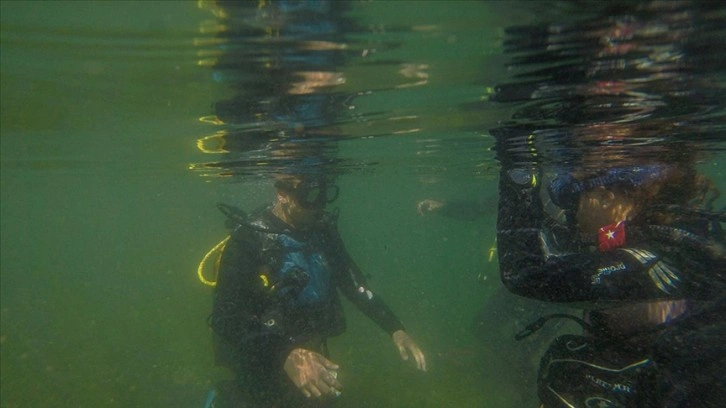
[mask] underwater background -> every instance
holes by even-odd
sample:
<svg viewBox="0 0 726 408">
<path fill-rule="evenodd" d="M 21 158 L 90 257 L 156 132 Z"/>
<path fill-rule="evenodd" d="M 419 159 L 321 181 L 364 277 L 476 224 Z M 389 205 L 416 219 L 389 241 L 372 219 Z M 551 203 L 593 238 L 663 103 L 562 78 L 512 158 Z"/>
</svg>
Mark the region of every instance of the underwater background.
<svg viewBox="0 0 726 408">
<path fill-rule="evenodd" d="M 370 284 L 396 312 L 427 355 L 429 372 L 421 373 L 402 361 L 388 337 L 347 303 L 348 331 L 328 343 L 346 389 L 336 407 L 536 407 L 536 371 L 541 353 L 555 334 L 578 330 L 569 323 L 555 324 L 520 343 L 513 335 L 542 314 L 568 309 L 521 299 L 507 293 L 499 281 L 494 247 L 498 167 L 489 130 L 509 126 L 578 125 L 584 116 L 656 129 L 633 145 L 697 140 L 701 169 L 723 190 L 726 178 L 723 168 L 724 9 L 709 2 L 674 2 L 680 9 L 628 15 L 632 2 L 610 2 L 608 8 L 591 1 L 414 1 L 284 2 L 273 13 L 272 2 L 142 1 L 4 1 L 0 1 L 0 209 L 0 407 L 202 407 L 206 391 L 228 374 L 214 366 L 211 333 L 206 323 L 213 290 L 199 281 L 199 261 L 227 234 L 218 201 L 251 210 L 272 200 L 271 176 L 313 154 L 336 176 L 340 230 L 349 252 L 368 276 Z M 656 85 L 608 93 L 628 100 L 605 100 L 595 109 L 577 110 L 584 77 L 607 68 L 587 64 L 603 44 L 580 40 L 607 27 L 636 20 L 651 22 L 637 27 L 622 25 L 620 42 L 640 37 L 622 31 L 640 29 L 641 37 L 658 38 L 658 49 L 606 60 L 660 75 Z M 416 203 L 428 198 L 477 201 L 487 212 L 474 220 L 418 215 Z M 684 35 L 698 40 L 687 42 L 659 26 L 659 12 L 666 17 L 694 12 Z M 541 82 L 525 97 L 491 98 L 505 84 L 517 83 L 519 92 L 534 78 Z M 542 151 L 562 152 L 555 137 Z M 657 130 L 664 123 L 676 124 L 667 136 Z M 664 74 L 687 71 L 685 79 Z"/>
</svg>

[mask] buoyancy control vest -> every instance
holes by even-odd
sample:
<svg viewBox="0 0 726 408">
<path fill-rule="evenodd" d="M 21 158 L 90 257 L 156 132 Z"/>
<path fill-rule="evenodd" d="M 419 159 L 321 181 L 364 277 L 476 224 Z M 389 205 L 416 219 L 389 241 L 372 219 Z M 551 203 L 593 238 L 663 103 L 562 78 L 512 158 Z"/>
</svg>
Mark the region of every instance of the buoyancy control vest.
<svg viewBox="0 0 726 408">
<path fill-rule="evenodd" d="M 284 226 L 266 209 L 256 213 L 238 225 L 233 233 L 245 234 L 247 242 L 259 249 L 257 271 L 240 271 L 240 273 L 258 273 L 260 286 L 262 307 L 270 318 L 263 318 L 263 322 L 271 329 L 279 331 L 294 342 L 303 341 L 311 337 L 331 337 L 342 333 L 345 329 L 345 319 L 336 286 L 335 273 L 344 267 L 335 244 L 334 229 L 335 221 L 333 215 L 326 215 L 318 228 L 307 231 L 291 230 Z"/>
</svg>

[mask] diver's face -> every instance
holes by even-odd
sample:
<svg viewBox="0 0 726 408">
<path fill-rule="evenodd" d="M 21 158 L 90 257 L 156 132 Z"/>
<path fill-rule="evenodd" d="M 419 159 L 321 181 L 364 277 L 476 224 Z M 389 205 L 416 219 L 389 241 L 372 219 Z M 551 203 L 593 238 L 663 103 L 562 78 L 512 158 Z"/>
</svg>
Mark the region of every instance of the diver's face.
<svg viewBox="0 0 726 408">
<path fill-rule="evenodd" d="M 326 205 L 336 200 L 338 195 L 338 187 L 334 185 L 328 185 L 324 179 L 301 179 L 289 178 L 289 179 L 278 181 L 275 185 L 279 191 L 283 192 L 288 199 L 294 202 L 296 207 L 318 213 L 322 211 Z"/>
<path fill-rule="evenodd" d="M 309 225 L 315 222 L 320 216 L 322 214 L 323 208 L 306 208 L 293 196 L 288 196 L 289 199 L 288 212 L 290 219 L 295 226 L 302 226 Z"/>
<path fill-rule="evenodd" d="M 291 189 L 278 189 L 278 199 L 286 221 L 294 226 L 299 227 L 309 226 L 318 220 L 323 211 L 324 207 L 310 206 L 309 203 L 302 203 L 297 191 L 298 185 L 293 185 Z"/>
<path fill-rule="evenodd" d="M 601 227 L 627 220 L 633 214 L 635 207 L 633 201 L 622 193 L 618 193 L 603 187 L 596 187 L 581 194 L 579 200 L 576 218 L 579 230 L 584 233 L 589 234 L 596 234 Z"/>
<path fill-rule="evenodd" d="M 576 218 L 578 227 L 581 232 L 587 234 L 591 234 L 596 233 L 602 227 L 613 223 L 609 209 L 609 201 L 611 198 L 609 192 L 601 188 L 597 188 L 593 190 L 584 192 L 580 195 Z"/>
</svg>

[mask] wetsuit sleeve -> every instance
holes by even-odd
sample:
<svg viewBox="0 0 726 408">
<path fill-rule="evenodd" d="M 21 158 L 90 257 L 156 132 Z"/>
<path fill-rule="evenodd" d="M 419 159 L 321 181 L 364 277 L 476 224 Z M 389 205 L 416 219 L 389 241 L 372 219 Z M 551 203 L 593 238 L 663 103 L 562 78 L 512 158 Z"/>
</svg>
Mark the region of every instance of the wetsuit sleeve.
<svg viewBox="0 0 726 408">
<path fill-rule="evenodd" d="M 345 297 L 351 301 L 357 308 L 386 332 L 390 335 L 399 330 L 405 330 L 403 325 L 383 299 L 372 291 L 368 286 L 361 270 L 355 263 L 345 248 L 341 238 L 336 230 L 333 227 L 330 232 L 332 244 L 334 251 L 340 265 L 336 268 L 336 284 Z"/>
<path fill-rule="evenodd" d="M 220 262 L 217 282 L 213 300 L 213 309 L 209 322 L 213 331 L 235 350 L 245 363 L 257 366 L 281 367 L 280 363 L 289 348 L 278 333 L 267 329 L 262 320 L 266 318 L 260 315 L 259 301 L 260 297 L 257 289 L 260 285 L 257 273 L 260 245 L 249 230 L 241 227 L 234 231 L 223 252 Z"/>
<path fill-rule="evenodd" d="M 561 302 L 619 301 L 689 297 L 711 297 L 713 290 L 707 286 L 694 281 L 693 271 L 681 270 L 654 249 L 643 247 L 624 247 L 609 252 L 585 251 L 562 253 L 552 245 L 543 225 L 546 217 L 540 197 L 540 186 L 536 172 L 520 169 L 503 169 L 500 175 L 500 197 L 497 226 L 497 240 L 501 278 L 506 287 L 515 294 L 543 300 Z"/>
</svg>

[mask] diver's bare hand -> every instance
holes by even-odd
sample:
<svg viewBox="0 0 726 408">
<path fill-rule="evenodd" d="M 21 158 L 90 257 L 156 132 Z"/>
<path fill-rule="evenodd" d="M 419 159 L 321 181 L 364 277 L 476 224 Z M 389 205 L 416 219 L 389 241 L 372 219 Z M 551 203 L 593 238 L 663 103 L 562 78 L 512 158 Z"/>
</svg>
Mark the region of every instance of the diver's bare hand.
<svg viewBox="0 0 726 408">
<path fill-rule="evenodd" d="M 414 358 L 417 368 L 422 371 L 427 372 L 425 356 L 421 350 L 410 336 L 404 330 L 399 330 L 393 333 L 392 338 L 399 351 L 400 355 L 403 360 L 409 360 L 409 354 Z"/>
<path fill-rule="evenodd" d="M 430 199 L 426 199 L 417 203 L 417 212 L 422 216 L 427 212 L 431 212 L 440 208 L 446 204 L 441 201 Z"/>
<path fill-rule="evenodd" d="M 340 389 L 343 387 L 337 379 L 337 371 L 339 366 L 318 353 L 308 350 L 300 348 L 296 348 L 290 352 L 284 364 L 284 369 L 287 375 L 306 397 L 319 397 L 331 395 L 336 396 L 340 395 Z"/>
</svg>

